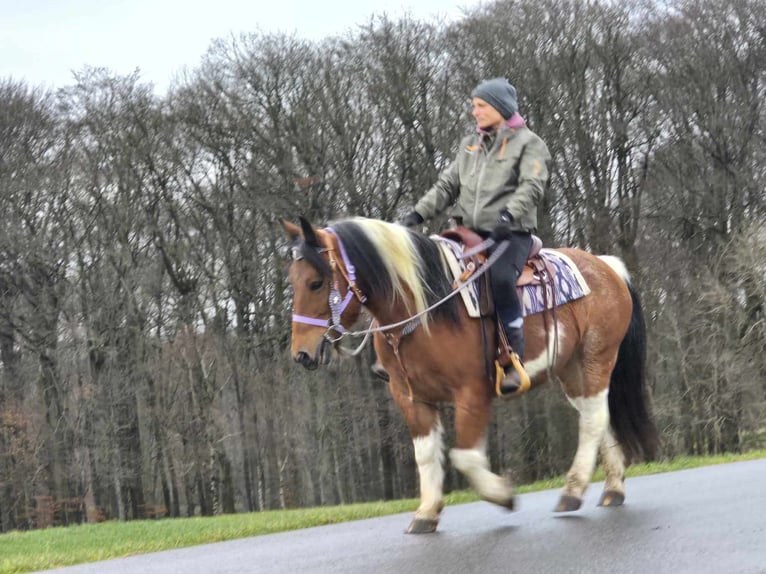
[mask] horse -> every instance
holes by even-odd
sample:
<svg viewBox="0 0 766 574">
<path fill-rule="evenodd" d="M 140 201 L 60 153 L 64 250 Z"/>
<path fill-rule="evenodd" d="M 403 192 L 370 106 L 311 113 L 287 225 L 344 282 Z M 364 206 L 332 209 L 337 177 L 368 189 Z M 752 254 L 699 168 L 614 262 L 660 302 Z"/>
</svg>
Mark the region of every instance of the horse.
<svg viewBox="0 0 766 574">
<path fill-rule="evenodd" d="M 308 370 L 329 362 L 343 334 L 354 325 L 364 307 L 374 319 L 374 349 L 389 378 L 389 389 L 411 433 L 419 476 L 420 503 L 406 532 L 415 534 L 435 532 L 443 506 L 444 446 L 439 404 L 454 403 L 455 440 L 449 454 L 452 465 L 461 472 L 482 499 L 513 510 L 515 493 L 508 477 L 492 473 L 485 449 L 493 399 L 497 396 L 487 376 L 487 335 L 494 336 L 494 326 L 469 316 L 457 297 L 448 298 L 454 287 L 434 239 L 400 225 L 379 220 L 356 217 L 338 220 L 322 230 L 301 217 L 299 226 L 282 220 L 293 253 L 287 275 L 293 290 L 292 358 Z M 645 396 L 644 373 L 646 332 L 641 305 L 626 268 L 618 257 L 594 255 L 575 248 L 555 249 L 572 259 L 590 288 L 590 294 L 548 312 L 527 316 L 523 325 L 527 346 L 523 359 L 533 387 L 557 377 L 569 401 L 579 413 L 578 447 L 554 512 L 578 511 L 600 455 L 606 482 L 598 505 L 609 507 L 623 505 L 625 469 L 632 462 L 653 456 L 658 439 Z"/>
</svg>

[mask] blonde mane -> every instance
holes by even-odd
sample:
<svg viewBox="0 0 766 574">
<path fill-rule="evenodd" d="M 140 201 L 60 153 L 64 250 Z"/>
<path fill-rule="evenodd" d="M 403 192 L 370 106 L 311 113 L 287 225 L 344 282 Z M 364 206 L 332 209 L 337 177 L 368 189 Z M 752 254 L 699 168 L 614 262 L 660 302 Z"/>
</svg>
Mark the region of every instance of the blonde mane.
<svg viewBox="0 0 766 574">
<path fill-rule="evenodd" d="M 380 254 L 386 254 L 382 259 L 393 286 L 394 296 L 404 302 L 408 312 L 412 314 L 420 313 L 427 308 L 427 286 L 425 281 L 426 271 L 423 267 L 422 260 L 408 230 L 403 226 L 383 221 L 363 218 L 350 219 L 362 228 L 365 234 L 374 245 Z M 420 317 L 424 329 L 428 332 L 428 313 Z"/>
</svg>

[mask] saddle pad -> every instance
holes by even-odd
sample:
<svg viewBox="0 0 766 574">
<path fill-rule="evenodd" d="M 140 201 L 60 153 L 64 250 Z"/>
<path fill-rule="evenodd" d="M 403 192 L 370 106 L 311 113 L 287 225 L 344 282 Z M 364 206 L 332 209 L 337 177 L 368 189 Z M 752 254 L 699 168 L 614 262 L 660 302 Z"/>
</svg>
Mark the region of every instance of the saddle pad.
<svg viewBox="0 0 766 574">
<path fill-rule="evenodd" d="M 433 235 L 429 237 L 435 241 L 441 249 L 442 259 L 450 276 L 457 282 L 466 268 L 467 262 L 462 257 L 463 250 L 462 245 L 452 240 L 437 235 Z M 474 282 L 469 286 L 461 290 L 461 296 L 469 316 L 469 317 L 476 318 L 480 317 L 480 312 L 478 292 L 478 283 Z"/>
<path fill-rule="evenodd" d="M 554 305 L 552 301 L 552 295 L 550 291 L 550 286 L 545 286 L 548 292 L 544 298 L 543 285 L 528 285 L 517 288 L 520 300 L 522 304 L 524 317 L 545 310 L 544 301 L 548 300 L 548 308 L 559 306 L 586 296 L 590 293 L 589 287 L 579 270 L 569 257 L 555 250 L 544 248 L 540 252 L 547 262 L 555 268 L 554 283 L 556 299 Z"/>
<path fill-rule="evenodd" d="M 590 289 L 579 270 L 569 257 L 551 249 L 543 248 L 540 253 L 556 270 L 554 282 L 556 298 L 555 306 L 559 306 L 586 296 L 590 293 Z M 466 269 L 466 261 L 462 258 L 463 248 L 459 243 L 437 235 L 430 236 L 441 249 L 443 261 L 450 274 L 456 282 Z M 547 300 L 551 309 L 552 296 L 549 285 L 547 297 L 543 297 L 542 285 L 527 285 L 522 287 L 516 287 L 522 305 L 524 317 L 530 315 L 541 312 L 545 309 L 543 302 Z M 468 287 L 461 290 L 461 295 L 469 316 L 475 318 L 480 317 L 478 290 L 478 282 L 474 282 Z"/>
</svg>

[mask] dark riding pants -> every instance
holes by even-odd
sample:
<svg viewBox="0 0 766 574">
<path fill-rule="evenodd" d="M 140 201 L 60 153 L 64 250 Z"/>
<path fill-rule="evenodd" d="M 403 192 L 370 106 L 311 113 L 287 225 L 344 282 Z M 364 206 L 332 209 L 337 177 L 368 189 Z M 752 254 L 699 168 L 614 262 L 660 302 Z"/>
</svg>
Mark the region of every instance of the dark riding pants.
<svg viewBox="0 0 766 574">
<path fill-rule="evenodd" d="M 522 232 L 514 232 L 506 249 L 492 267 L 490 271 L 490 280 L 496 308 L 501 323 L 505 326 L 510 324 L 521 318 L 523 313 L 516 289 L 516 282 L 527 260 L 532 243 L 531 234 Z M 490 250 L 491 255 L 500 245 L 495 245 Z"/>
</svg>

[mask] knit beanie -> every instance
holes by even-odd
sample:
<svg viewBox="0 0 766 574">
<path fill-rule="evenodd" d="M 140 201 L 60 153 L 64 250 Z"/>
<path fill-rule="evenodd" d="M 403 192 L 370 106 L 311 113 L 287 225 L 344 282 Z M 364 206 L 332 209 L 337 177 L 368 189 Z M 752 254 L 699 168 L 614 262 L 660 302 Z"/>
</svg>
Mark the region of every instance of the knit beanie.
<svg viewBox="0 0 766 574">
<path fill-rule="evenodd" d="M 471 94 L 471 97 L 477 97 L 485 101 L 498 111 L 507 121 L 518 110 L 516 90 L 505 78 L 493 78 L 485 80 L 478 84 Z"/>
</svg>

